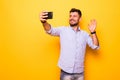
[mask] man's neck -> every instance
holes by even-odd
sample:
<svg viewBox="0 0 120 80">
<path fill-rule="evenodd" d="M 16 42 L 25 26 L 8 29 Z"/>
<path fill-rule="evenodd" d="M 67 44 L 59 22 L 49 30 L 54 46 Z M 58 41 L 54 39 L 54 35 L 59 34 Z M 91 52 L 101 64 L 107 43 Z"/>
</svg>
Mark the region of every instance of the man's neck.
<svg viewBox="0 0 120 80">
<path fill-rule="evenodd" d="M 79 26 L 73 26 L 73 28 L 72 26 L 73 30 L 78 31 Z"/>
</svg>

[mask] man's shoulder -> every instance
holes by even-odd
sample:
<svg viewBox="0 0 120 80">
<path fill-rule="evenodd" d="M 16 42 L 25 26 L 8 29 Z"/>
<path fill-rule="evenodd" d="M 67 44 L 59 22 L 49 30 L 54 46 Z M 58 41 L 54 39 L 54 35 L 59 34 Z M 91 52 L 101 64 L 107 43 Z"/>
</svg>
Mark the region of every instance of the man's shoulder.
<svg viewBox="0 0 120 80">
<path fill-rule="evenodd" d="M 86 35 L 90 35 L 89 34 L 87 31 L 83 30 L 81 30 L 81 33 Z"/>
<path fill-rule="evenodd" d="M 89 33 L 85 30 L 81 29 L 81 32 L 85 33 Z"/>
</svg>

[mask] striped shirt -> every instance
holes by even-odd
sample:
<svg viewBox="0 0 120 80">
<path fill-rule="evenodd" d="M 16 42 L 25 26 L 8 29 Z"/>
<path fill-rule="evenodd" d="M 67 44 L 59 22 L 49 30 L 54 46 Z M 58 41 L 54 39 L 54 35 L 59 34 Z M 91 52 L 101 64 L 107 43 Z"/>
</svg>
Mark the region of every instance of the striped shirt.
<svg viewBox="0 0 120 80">
<path fill-rule="evenodd" d="M 73 28 L 69 26 L 69 27 L 62 26 L 60 27 L 55 28 L 51 27 L 52 28 L 48 31 L 47 32 L 47 33 L 53 36 L 57 36 L 60 37 L 60 55 L 58 63 L 58 66 L 64 71 L 70 73 L 80 73 L 84 72 L 84 59 L 86 47 L 87 43 L 92 49 L 97 49 L 100 47 L 95 45 L 94 46 L 92 39 L 88 33 L 84 31 L 79 28 L 78 29 L 77 31 L 73 30 Z"/>
</svg>

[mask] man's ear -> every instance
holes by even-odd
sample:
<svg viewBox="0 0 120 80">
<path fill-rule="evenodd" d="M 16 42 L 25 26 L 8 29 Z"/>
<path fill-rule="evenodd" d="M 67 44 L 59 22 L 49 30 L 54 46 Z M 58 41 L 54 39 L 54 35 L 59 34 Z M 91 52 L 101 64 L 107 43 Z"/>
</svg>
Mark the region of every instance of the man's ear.
<svg viewBox="0 0 120 80">
<path fill-rule="evenodd" d="M 79 22 L 83 19 L 80 17 L 79 20 Z"/>
</svg>

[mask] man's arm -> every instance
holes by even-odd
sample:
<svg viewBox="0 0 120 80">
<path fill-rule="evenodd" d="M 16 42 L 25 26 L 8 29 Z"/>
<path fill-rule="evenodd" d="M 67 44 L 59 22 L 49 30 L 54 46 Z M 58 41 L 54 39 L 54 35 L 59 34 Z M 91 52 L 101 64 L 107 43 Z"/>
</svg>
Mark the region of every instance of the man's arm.
<svg viewBox="0 0 120 80">
<path fill-rule="evenodd" d="M 61 27 L 57 28 L 50 27 L 52 26 L 48 23 L 46 18 L 48 17 L 47 14 L 49 13 L 45 12 L 41 12 L 40 15 L 40 20 L 43 26 L 45 31 L 49 34 L 53 36 L 59 36 L 62 28 Z"/>
<path fill-rule="evenodd" d="M 94 45 L 99 46 L 99 43 L 96 33 L 91 35 L 92 39 Z"/>
<path fill-rule="evenodd" d="M 47 19 L 44 19 L 48 17 L 47 14 L 49 13 L 45 12 L 41 12 L 40 15 L 40 20 L 43 26 L 45 31 L 49 31 L 51 29 L 51 25 L 47 22 Z"/>
<path fill-rule="evenodd" d="M 99 42 L 97 36 L 95 29 L 96 29 L 97 24 L 96 20 L 91 20 L 91 22 L 88 26 L 89 29 L 91 33 L 92 40 L 94 45 L 99 46 Z"/>
</svg>

